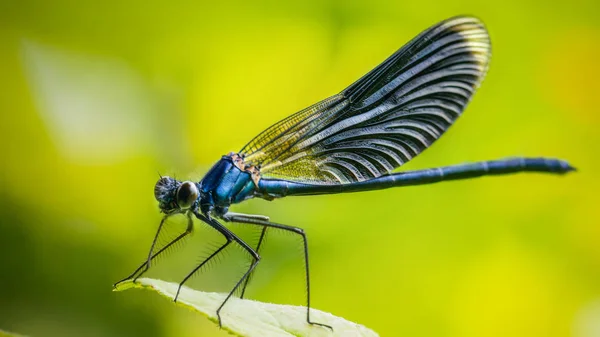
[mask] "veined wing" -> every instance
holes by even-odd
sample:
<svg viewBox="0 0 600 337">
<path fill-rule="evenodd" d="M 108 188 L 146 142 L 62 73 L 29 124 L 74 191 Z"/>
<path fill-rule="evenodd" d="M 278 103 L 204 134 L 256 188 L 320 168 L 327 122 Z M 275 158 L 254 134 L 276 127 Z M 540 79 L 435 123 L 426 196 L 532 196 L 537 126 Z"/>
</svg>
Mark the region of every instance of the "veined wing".
<svg viewBox="0 0 600 337">
<path fill-rule="evenodd" d="M 428 147 L 450 127 L 462 112 L 485 75 L 491 53 L 491 48 L 488 34 L 484 26 L 478 19 L 470 17 L 456 17 L 444 21 L 424 31 L 374 69 L 340 93 L 303 110 L 273 125 L 248 143 L 240 152 L 248 164 L 260 166 L 261 176 L 303 182 L 326 184 L 343 184 L 367 180 L 386 174 L 410 160 Z"/>
</svg>

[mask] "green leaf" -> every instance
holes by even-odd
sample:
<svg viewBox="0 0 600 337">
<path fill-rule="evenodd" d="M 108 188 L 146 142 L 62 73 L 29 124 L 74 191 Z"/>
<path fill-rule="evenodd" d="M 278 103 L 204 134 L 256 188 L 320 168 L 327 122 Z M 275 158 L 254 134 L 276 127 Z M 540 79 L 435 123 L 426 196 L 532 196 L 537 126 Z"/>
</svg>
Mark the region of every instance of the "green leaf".
<svg viewBox="0 0 600 337">
<path fill-rule="evenodd" d="M 363 326 L 315 309 L 311 309 L 311 320 L 332 326 L 333 331 L 323 327 L 311 325 L 306 322 L 306 307 L 302 306 L 281 305 L 231 297 L 221 312 L 222 328 L 238 336 L 249 337 L 280 336 L 309 336 L 313 337 L 324 336 L 342 336 L 371 337 L 378 336 L 375 332 Z M 216 310 L 225 299 L 226 294 L 197 291 L 183 286 L 176 303 L 187 307 L 204 315 L 214 322 L 218 324 Z M 118 285 L 115 290 L 119 291 L 132 288 L 145 288 L 153 290 L 168 298 L 173 300 L 178 288 L 178 284 L 153 279 L 143 278 L 135 282 L 126 281 Z"/>
<path fill-rule="evenodd" d="M 23 337 L 25 336 L 21 335 L 5 331 L 0 329 L 0 337 Z"/>
</svg>

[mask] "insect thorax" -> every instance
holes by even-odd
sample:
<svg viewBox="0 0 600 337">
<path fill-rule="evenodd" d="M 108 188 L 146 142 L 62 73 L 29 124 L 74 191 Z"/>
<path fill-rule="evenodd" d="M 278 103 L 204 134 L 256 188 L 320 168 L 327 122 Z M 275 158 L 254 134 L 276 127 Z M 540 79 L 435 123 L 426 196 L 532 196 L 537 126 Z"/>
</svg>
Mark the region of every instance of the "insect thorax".
<svg viewBox="0 0 600 337">
<path fill-rule="evenodd" d="M 222 157 L 209 171 L 201 181 L 201 197 L 200 208 L 203 213 L 215 213 L 219 215 L 223 214 L 231 204 L 237 203 L 254 197 L 260 178 L 260 172 L 258 168 L 245 163 L 243 157 L 235 153 L 231 153 Z"/>
</svg>

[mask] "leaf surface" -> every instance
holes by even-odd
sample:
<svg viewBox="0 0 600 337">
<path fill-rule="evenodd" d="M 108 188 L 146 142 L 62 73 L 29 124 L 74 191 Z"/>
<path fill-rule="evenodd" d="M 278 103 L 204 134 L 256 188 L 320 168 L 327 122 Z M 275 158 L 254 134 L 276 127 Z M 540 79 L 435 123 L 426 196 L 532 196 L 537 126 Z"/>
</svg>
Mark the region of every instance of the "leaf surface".
<svg viewBox="0 0 600 337">
<path fill-rule="evenodd" d="M 281 336 L 309 336 L 313 337 L 326 336 L 341 336 L 374 337 L 378 336 L 375 332 L 361 325 L 319 310 L 311 309 L 311 320 L 333 326 L 333 331 L 323 327 L 310 325 L 306 321 L 306 307 L 302 306 L 283 305 L 267 303 L 251 300 L 231 297 L 221 312 L 222 328 L 237 336 L 250 337 Z M 216 310 L 225 299 L 227 294 L 197 291 L 183 286 L 176 303 L 187 307 L 204 315 L 214 322 L 218 324 L 218 319 L 216 315 Z M 120 284 L 115 290 L 119 291 L 134 288 L 140 288 L 151 289 L 172 300 L 177 292 L 178 284 L 155 279 L 143 278 L 135 282 L 127 281 Z"/>
</svg>

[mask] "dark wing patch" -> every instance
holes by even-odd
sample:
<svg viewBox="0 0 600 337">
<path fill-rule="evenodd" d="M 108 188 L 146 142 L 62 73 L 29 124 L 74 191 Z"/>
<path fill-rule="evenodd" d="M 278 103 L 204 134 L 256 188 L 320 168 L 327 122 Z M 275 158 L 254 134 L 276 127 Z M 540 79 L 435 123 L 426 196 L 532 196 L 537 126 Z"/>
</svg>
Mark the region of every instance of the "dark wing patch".
<svg viewBox="0 0 600 337">
<path fill-rule="evenodd" d="M 340 93 L 295 114 L 270 127 L 244 147 L 241 152 L 250 164 L 260 165 L 263 177 L 268 177 L 322 184 L 343 184 L 367 180 L 386 174 L 410 160 L 428 147 L 449 128 L 463 111 L 485 74 L 491 53 L 489 37 L 483 24 L 473 17 L 456 17 L 442 22 L 423 32 L 366 75 Z"/>
</svg>

